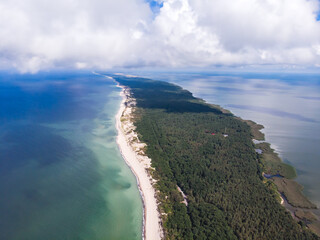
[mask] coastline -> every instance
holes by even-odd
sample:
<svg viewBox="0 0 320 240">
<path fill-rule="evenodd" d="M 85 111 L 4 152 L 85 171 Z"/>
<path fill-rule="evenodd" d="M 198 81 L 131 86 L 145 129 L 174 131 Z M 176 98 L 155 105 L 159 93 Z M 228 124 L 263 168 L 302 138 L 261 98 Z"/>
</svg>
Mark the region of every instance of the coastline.
<svg viewBox="0 0 320 240">
<path fill-rule="evenodd" d="M 265 182 L 269 180 L 276 186 L 279 197 L 279 203 L 289 212 L 293 219 L 304 224 L 314 233 L 318 236 L 320 236 L 320 210 L 317 205 L 313 204 L 303 193 L 303 186 L 294 180 L 297 176 L 296 169 L 292 166 L 283 162 L 276 151 L 271 146 L 271 144 L 265 141 L 265 134 L 261 131 L 264 127 L 263 125 L 257 123 L 252 120 L 245 120 L 240 117 L 234 117 L 237 119 L 245 123 L 250 127 L 253 138 L 252 139 L 256 152 L 260 156 L 260 160 L 264 161 L 264 164 L 272 162 L 282 165 L 280 170 L 276 164 L 268 168 L 270 174 L 262 173 L 264 181 Z M 203 102 L 219 109 L 224 113 L 232 114 L 232 112 L 215 104 L 209 103 L 202 99 L 199 99 Z M 270 175 L 270 177 L 266 176 Z"/>
<path fill-rule="evenodd" d="M 160 81 L 122 75 L 113 77 L 117 82 L 129 89 L 137 98 L 139 108 L 134 116 L 133 122 L 137 124 L 139 132 L 143 133 L 143 138 L 153 150 L 148 151 L 148 156 L 155 160 L 154 164 L 157 168 L 165 166 L 156 174 L 160 193 L 157 197 L 160 202 L 161 215 L 165 225 L 165 233 L 170 239 L 189 238 L 192 234 L 191 226 L 197 227 L 205 225 L 205 223 L 188 221 L 190 216 L 186 206 L 190 202 L 194 211 L 192 217 L 201 221 L 219 220 L 221 225 L 210 224 L 207 228 L 198 228 L 204 236 L 212 238 L 217 232 L 218 227 L 227 239 L 233 234 L 229 224 L 218 217 L 230 212 L 222 212 L 220 216 L 209 210 L 211 205 L 205 205 L 194 201 L 194 198 L 205 199 L 211 199 L 226 209 L 230 206 L 234 208 L 235 212 L 240 215 L 249 217 L 251 223 L 240 221 L 234 217 L 231 219 L 239 229 L 246 229 L 246 232 L 237 232 L 238 236 L 245 239 L 252 230 L 252 235 L 264 240 L 266 236 L 279 238 L 288 237 L 307 236 L 311 239 L 317 239 L 302 221 L 298 223 L 290 216 L 280 204 L 281 200 L 274 183 L 263 178 L 264 165 L 259 156 L 263 150 L 254 153 L 255 147 L 252 143 L 253 135 L 262 134 L 259 130 L 264 127 L 260 124 L 254 129 L 256 134 L 252 134 L 253 128 L 248 128 L 247 124 L 241 124 L 236 120 L 245 121 L 224 110 L 207 103 L 203 100 L 193 97 L 191 93 L 176 85 Z M 244 184 L 231 184 L 230 188 L 234 187 L 242 194 L 246 194 L 249 185 L 253 196 L 247 199 L 251 204 L 243 203 L 241 208 L 235 208 L 239 203 L 234 199 L 232 194 L 225 194 L 225 187 L 217 181 L 213 181 L 214 187 L 210 185 L 203 189 L 204 181 L 194 181 L 194 179 L 206 179 L 202 171 L 194 171 L 200 169 L 207 169 L 207 161 L 196 161 L 202 157 L 199 146 L 209 147 L 208 154 L 216 152 L 211 149 L 218 145 L 219 141 L 230 143 L 239 153 L 244 149 L 248 153 L 247 168 L 245 164 L 238 166 L 238 159 L 233 158 L 234 153 L 226 154 L 218 149 L 217 155 L 223 157 L 230 156 L 230 168 L 226 168 L 221 171 L 215 171 L 217 168 L 209 168 L 207 174 L 212 173 L 227 179 L 234 179 L 234 168 L 237 176 L 252 174 L 252 178 L 244 178 Z M 268 223 L 259 233 L 255 231 L 260 226 L 255 216 L 246 216 L 248 209 L 255 211 L 256 215 Z M 263 213 L 255 210 L 258 205 L 269 206 L 264 209 Z M 224 163 L 220 164 L 219 159 L 215 158 L 214 166 L 221 167 Z M 205 207 L 209 208 L 204 215 L 199 214 Z M 187 177 L 181 178 L 182 168 Z M 215 197 L 220 193 L 225 199 Z M 217 138 L 212 145 L 210 139 Z M 222 118 L 227 121 L 213 121 Z M 277 161 L 277 166 L 285 167 Z M 186 198 L 183 197 L 182 190 L 186 193 Z M 279 232 L 279 225 L 284 230 Z M 261 192 L 258 187 L 264 188 Z M 300 216 L 305 213 L 299 212 Z M 283 203 L 287 200 L 283 198 Z M 240 133 L 244 130 L 245 134 Z"/>
<path fill-rule="evenodd" d="M 150 175 L 147 170 L 151 168 L 151 159 L 144 155 L 145 144 L 140 142 L 135 132 L 135 128 L 132 121 L 132 115 L 135 105 L 135 101 L 131 98 L 129 89 L 118 84 L 117 87 L 121 88 L 120 96 L 123 98 L 118 112 L 116 116 L 117 142 L 121 155 L 135 176 L 143 204 L 143 224 L 142 239 L 147 240 L 159 240 L 163 238 L 163 233 L 161 225 L 161 220 L 156 197 L 156 191 L 153 185 L 155 181 Z"/>
<path fill-rule="evenodd" d="M 268 164 L 273 163 L 273 165 L 269 166 L 267 173 L 262 172 L 263 178 L 267 181 L 271 181 L 277 187 L 277 191 L 280 197 L 280 204 L 289 212 L 293 219 L 304 224 L 316 234 L 320 236 L 320 209 L 308 199 L 302 192 L 303 186 L 294 180 L 297 176 L 295 168 L 291 165 L 285 164 L 268 142 L 265 141 L 265 135 L 260 130 L 265 127 L 250 120 L 242 120 L 250 126 L 253 137 L 253 142 L 257 150 L 262 152 L 257 152 L 266 167 Z M 284 165 L 279 169 L 279 164 Z"/>
</svg>

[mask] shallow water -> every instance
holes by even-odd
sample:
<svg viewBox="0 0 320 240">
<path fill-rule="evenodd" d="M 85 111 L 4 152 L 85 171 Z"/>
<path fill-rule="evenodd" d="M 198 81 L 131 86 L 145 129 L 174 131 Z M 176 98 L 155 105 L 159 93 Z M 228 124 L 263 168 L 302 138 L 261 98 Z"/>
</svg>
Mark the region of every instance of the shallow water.
<svg viewBox="0 0 320 240">
<path fill-rule="evenodd" d="M 225 108 L 230 110 L 236 115 L 246 119 L 250 119 L 266 126 L 263 131 L 266 135 L 266 140 L 271 143 L 273 148 L 278 152 L 284 161 L 294 166 L 297 170 L 298 176 L 296 180 L 305 187 L 304 192 L 312 201 L 320 207 L 320 112 L 320 74 L 299 74 L 255 73 L 174 73 L 142 73 L 140 75 L 159 80 L 163 80 L 175 83 L 189 90 L 197 97 L 204 98 L 207 102 L 220 105 Z"/>
<path fill-rule="evenodd" d="M 0 239 L 20 240 L 46 240 L 87 239 L 93 240 L 114 239 L 141 239 L 142 226 L 142 204 L 135 178 L 120 155 L 116 142 L 115 115 L 120 105 L 121 99 L 119 95 L 120 90 L 115 83 L 105 78 L 88 73 L 43 73 L 35 75 L 20 75 L 0 73 L 0 152 Z"/>
</svg>

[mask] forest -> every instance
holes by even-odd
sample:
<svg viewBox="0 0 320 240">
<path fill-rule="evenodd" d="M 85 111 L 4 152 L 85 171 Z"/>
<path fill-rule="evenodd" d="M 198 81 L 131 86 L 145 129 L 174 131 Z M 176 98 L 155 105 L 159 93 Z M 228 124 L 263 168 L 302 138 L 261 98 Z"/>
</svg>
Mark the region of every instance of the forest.
<svg viewBox="0 0 320 240">
<path fill-rule="evenodd" d="M 320 239 L 307 229 L 303 223 L 296 222 L 279 202 L 273 184 L 266 184 L 262 175 L 264 165 L 255 150 L 250 126 L 227 112 L 223 112 L 220 108 L 206 103 L 202 100 L 194 97 L 191 93 L 174 84 L 142 78 L 113 75 L 114 79 L 122 85 L 130 88 L 132 96 L 136 99 L 135 123 L 140 140 L 147 144 L 146 154 L 152 159 L 152 166 L 156 169 L 152 173 L 157 182 L 156 187 L 160 192 L 158 198 L 162 215 L 166 239 L 278 239 Z M 182 203 L 183 197 L 177 189 L 178 185 L 187 197 L 188 205 Z"/>
</svg>

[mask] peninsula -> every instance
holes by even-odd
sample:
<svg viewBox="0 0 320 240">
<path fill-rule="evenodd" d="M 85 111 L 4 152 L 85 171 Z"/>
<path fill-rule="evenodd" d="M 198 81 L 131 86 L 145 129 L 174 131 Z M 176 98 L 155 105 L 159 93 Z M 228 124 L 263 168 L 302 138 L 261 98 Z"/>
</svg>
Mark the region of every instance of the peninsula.
<svg viewBox="0 0 320 240">
<path fill-rule="evenodd" d="M 257 146 L 252 140 L 260 127 L 254 123 L 250 123 L 236 117 L 231 113 L 215 105 L 207 104 L 203 100 L 196 98 L 189 92 L 176 85 L 165 82 L 131 76 L 119 75 L 111 75 L 123 89 L 124 100 L 117 116 L 117 127 L 119 132 L 118 141 L 122 154 L 136 176 L 144 204 L 144 214 L 145 218 L 144 231 L 145 239 L 275 239 L 320 239 L 307 226 L 308 221 L 296 221 L 282 204 L 278 189 L 280 185 L 269 179 L 267 173 L 274 173 L 274 166 L 278 167 L 291 177 L 296 173 L 290 167 L 276 163 L 269 164 L 266 160 L 266 156 L 272 156 L 272 150 L 265 144 Z M 295 214 L 302 217 L 312 215 L 317 221 L 317 216 L 300 211 Z M 310 202 L 309 207 L 316 208 Z"/>
</svg>

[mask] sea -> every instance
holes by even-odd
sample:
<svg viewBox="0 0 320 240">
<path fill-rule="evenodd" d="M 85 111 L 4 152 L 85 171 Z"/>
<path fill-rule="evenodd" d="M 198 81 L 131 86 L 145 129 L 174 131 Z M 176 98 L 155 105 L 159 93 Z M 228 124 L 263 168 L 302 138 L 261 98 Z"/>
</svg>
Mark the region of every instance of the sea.
<svg viewBox="0 0 320 240">
<path fill-rule="evenodd" d="M 121 156 L 116 141 L 115 116 L 121 103 L 120 90 L 113 81 L 105 77 L 84 71 L 73 72 L 43 72 L 35 74 L 23 74 L 0 72 L 0 239 L 9 240 L 127 240 L 142 239 L 143 206 L 135 178 Z M 283 161 L 295 167 L 299 176 L 295 180 L 304 186 L 303 192 L 312 201 L 320 207 L 320 74 L 294 73 L 194 72 L 148 72 L 128 71 L 132 74 L 175 83 L 192 92 L 195 96 L 230 110 L 237 116 L 263 124 L 266 139 L 279 154 Z"/>
<path fill-rule="evenodd" d="M 223 71 L 215 72 L 174 72 L 139 72 L 140 75 L 154 79 L 167 81 L 179 85 L 193 93 L 195 97 L 201 98 L 210 103 L 217 104 L 224 108 L 230 110 L 233 114 L 242 118 L 252 120 L 265 126 L 263 130 L 267 142 L 271 143 L 271 147 L 279 154 L 283 161 L 295 167 L 297 172 L 297 176 L 295 180 L 304 187 L 303 193 L 314 203 L 320 208 L 320 73 L 280 72 L 273 73 L 267 72 L 250 72 L 252 73 Z"/>
<path fill-rule="evenodd" d="M 0 239 L 9 240 L 124 240 L 142 239 L 142 222 L 143 216 L 142 203 L 135 178 L 121 156 L 116 141 L 115 116 L 121 104 L 120 90 L 113 81 L 105 77 L 78 71 L 80 72 L 44 72 L 36 74 L 21 74 L 0 72 Z"/>
</svg>

